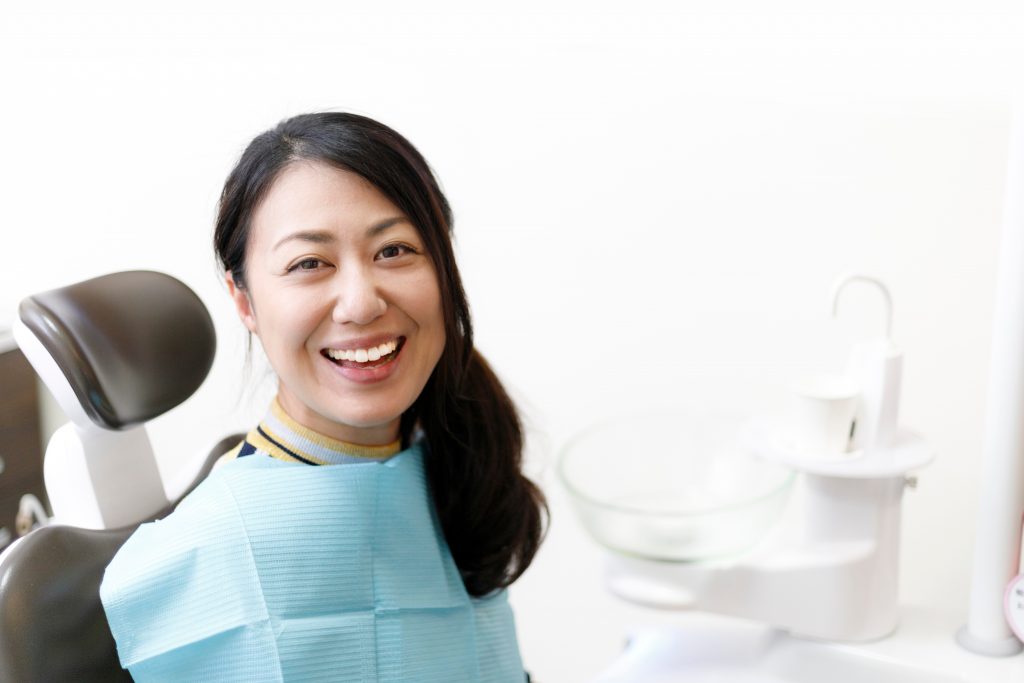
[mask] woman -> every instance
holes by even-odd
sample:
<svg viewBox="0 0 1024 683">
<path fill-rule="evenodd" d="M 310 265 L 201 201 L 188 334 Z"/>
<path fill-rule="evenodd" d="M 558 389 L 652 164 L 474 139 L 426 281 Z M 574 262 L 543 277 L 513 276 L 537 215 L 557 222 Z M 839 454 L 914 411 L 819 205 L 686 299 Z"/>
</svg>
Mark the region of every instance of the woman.
<svg viewBox="0 0 1024 683">
<path fill-rule="evenodd" d="M 107 569 L 101 593 L 122 660 L 137 680 L 522 680 L 524 676 L 504 590 L 529 566 L 543 536 L 544 496 L 520 472 L 522 436 L 514 405 L 474 345 L 469 310 L 452 250 L 450 208 L 424 159 L 401 135 L 371 119 L 341 112 L 292 117 L 254 139 L 228 178 L 221 198 L 213 244 L 241 321 L 260 342 L 279 380 L 278 392 L 264 419 L 167 520 L 140 527 Z"/>
</svg>

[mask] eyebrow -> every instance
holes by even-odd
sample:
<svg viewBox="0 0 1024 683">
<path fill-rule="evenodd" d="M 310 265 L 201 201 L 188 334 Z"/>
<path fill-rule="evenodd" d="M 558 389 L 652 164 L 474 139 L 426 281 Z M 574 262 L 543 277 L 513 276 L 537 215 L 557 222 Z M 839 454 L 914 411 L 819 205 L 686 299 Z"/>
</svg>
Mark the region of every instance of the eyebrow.
<svg viewBox="0 0 1024 683">
<path fill-rule="evenodd" d="M 314 231 L 303 230 L 293 233 L 283 238 L 274 245 L 273 250 L 277 249 L 285 243 L 294 240 L 299 240 L 319 244 L 333 244 L 337 239 L 332 232 L 324 230 Z M 399 223 L 409 221 L 405 216 L 395 216 L 373 223 L 365 232 L 366 237 L 371 238 L 376 236 Z"/>
</svg>

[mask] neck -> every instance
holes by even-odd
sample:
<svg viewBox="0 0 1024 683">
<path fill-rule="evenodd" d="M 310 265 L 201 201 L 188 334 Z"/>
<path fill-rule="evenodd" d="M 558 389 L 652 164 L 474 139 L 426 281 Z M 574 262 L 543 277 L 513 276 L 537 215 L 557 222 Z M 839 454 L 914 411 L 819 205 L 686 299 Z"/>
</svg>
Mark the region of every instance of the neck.
<svg viewBox="0 0 1024 683">
<path fill-rule="evenodd" d="M 290 416 L 276 397 L 264 418 L 246 437 L 246 441 L 254 448 L 278 459 L 315 465 L 340 464 L 386 460 L 400 451 L 400 442 L 397 438 L 388 443 L 373 445 L 364 445 L 340 440 L 303 425 Z"/>
<path fill-rule="evenodd" d="M 279 391 L 274 400 L 288 417 L 298 424 L 327 438 L 348 444 L 363 446 L 376 446 L 388 444 L 400 438 L 400 416 L 385 424 L 361 427 L 340 423 L 330 419 L 309 408 L 288 391 Z"/>
</svg>

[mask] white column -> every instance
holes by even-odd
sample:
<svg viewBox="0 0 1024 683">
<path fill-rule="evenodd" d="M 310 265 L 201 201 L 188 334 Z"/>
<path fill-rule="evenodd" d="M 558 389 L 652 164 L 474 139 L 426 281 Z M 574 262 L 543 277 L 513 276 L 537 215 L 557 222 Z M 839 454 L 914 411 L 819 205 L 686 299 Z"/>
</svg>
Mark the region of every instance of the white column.
<svg viewBox="0 0 1024 683">
<path fill-rule="evenodd" d="M 972 651 L 989 655 L 1011 655 L 1021 651 L 1021 644 L 1013 635 L 1004 617 L 1003 604 L 1005 588 L 1018 569 L 1022 517 L 1024 513 L 1024 101 L 1024 97 L 1017 101 L 1013 114 L 1001 241 L 999 254 L 983 456 L 981 486 L 968 623 L 958 634 L 959 643 Z"/>
</svg>

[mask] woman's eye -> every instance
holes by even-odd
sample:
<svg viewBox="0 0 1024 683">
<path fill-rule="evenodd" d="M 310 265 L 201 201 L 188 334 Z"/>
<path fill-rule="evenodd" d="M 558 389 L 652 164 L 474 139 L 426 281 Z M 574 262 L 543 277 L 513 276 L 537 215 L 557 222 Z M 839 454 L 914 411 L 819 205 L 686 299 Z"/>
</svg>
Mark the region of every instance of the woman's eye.
<svg viewBox="0 0 1024 683">
<path fill-rule="evenodd" d="M 416 253 L 415 250 L 407 245 L 401 244 L 394 244 L 383 247 L 378 254 L 381 259 L 394 259 L 406 253 Z"/>
<path fill-rule="evenodd" d="M 307 258 L 297 263 L 288 269 L 288 273 L 297 270 L 306 270 L 304 271 L 316 270 L 321 261 L 315 258 Z"/>
</svg>

